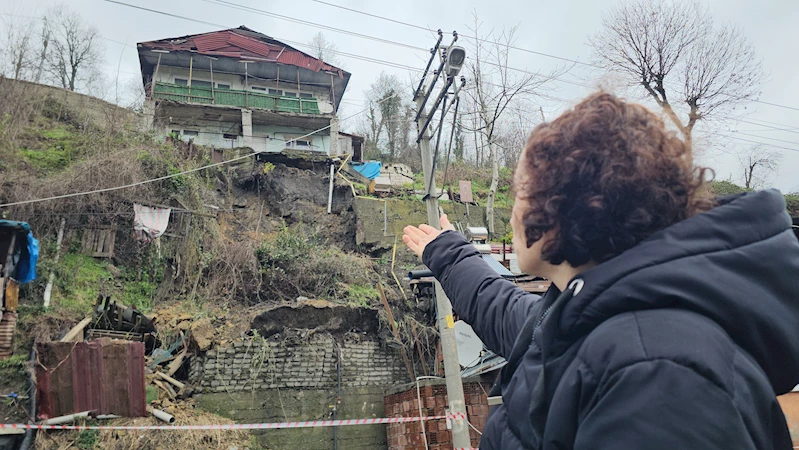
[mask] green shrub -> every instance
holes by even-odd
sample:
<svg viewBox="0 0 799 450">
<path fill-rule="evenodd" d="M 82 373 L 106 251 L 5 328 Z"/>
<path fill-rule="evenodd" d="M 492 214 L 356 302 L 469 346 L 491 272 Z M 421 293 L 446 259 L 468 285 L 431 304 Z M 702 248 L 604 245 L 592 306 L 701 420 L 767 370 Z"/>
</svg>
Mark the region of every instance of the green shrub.
<svg viewBox="0 0 799 450">
<path fill-rule="evenodd" d="M 262 278 L 262 285 L 265 290 L 284 299 L 294 299 L 300 296 L 346 301 L 351 300 L 359 304 L 368 303 L 369 298 L 375 298 L 376 292 L 371 292 L 368 287 L 374 284 L 377 279 L 374 263 L 369 259 L 345 252 L 322 241 L 316 232 L 307 226 L 297 225 L 290 227 L 284 225 L 275 235 L 269 237 L 256 251 Z"/>
</svg>

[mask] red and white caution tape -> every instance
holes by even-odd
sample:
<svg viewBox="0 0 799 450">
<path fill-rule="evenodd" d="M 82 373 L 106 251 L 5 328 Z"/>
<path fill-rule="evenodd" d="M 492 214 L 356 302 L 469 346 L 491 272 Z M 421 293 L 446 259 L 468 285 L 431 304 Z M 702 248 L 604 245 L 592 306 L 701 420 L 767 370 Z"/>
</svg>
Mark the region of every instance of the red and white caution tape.
<svg viewBox="0 0 799 450">
<path fill-rule="evenodd" d="M 465 413 L 453 413 L 449 415 L 421 417 L 405 417 L 337 420 L 266 423 L 232 424 L 206 425 L 176 425 L 154 426 L 98 426 L 76 425 L 51 425 L 29 424 L 0 424 L 0 429 L 28 429 L 51 430 L 161 430 L 169 431 L 180 430 L 239 430 L 323 427 L 401 423 L 447 419 L 466 419 Z"/>
</svg>

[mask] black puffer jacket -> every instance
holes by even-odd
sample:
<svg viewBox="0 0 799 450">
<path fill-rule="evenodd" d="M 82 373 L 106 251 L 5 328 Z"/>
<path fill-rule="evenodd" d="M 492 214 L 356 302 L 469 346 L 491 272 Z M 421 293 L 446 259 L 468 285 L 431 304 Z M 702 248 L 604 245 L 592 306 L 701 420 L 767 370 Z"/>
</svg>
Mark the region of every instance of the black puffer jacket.
<svg viewBox="0 0 799 450">
<path fill-rule="evenodd" d="M 665 229 L 625 253 L 579 275 L 583 287 L 560 293 L 554 287 L 539 300 L 494 274 L 458 232 L 446 232 L 427 246 L 422 259 L 441 282 L 455 309 L 493 351 L 508 358 L 514 345 L 521 347 L 523 357 L 514 373 L 501 373 L 502 405 L 493 408 L 484 431 L 480 449 L 789 449 L 791 445 L 785 419 L 774 396 L 791 390 L 799 381 L 799 242 L 791 231 L 783 197 L 774 190 L 724 198 L 720 206 Z M 536 325 L 531 342 L 515 342 L 530 317 Z"/>
</svg>

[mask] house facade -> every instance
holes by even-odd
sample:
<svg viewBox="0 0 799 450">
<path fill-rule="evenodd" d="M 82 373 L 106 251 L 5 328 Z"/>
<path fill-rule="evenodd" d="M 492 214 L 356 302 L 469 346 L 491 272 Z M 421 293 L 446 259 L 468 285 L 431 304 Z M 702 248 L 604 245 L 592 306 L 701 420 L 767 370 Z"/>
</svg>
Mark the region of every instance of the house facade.
<svg viewBox="0 0 799 450">
<path fill-rule="evenodd" d="M 278 152 L 286 150 L 303 150 L 335 156 L 352 150 L 340 148 L 336 113 L 351 74 L 270 37 L 243 27 L 207 33 L 139 43 L 138 48 L 142 77 L 147 97 L 146 103 L 148 126 L 162 137 L 171 136 L 185 140 L 192 139 L 196 144 L 224 148 L 248 147 L 259 152 Z"/>
</svg>

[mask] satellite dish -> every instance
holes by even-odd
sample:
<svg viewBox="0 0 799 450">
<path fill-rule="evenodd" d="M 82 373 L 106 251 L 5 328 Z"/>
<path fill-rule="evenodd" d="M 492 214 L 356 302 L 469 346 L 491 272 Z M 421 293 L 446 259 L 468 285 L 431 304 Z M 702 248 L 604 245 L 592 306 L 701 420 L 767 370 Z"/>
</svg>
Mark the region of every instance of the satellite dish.
<svg viewBox="0 0 799 450">
<path fill-rule="evenodd" d="M 460 319 L 454 325 L 456 337 L 456 343 L 458 354 L 459 364 L 464 367 L 470 367 L 474 366 L 480 362 L 481 354 L 485 344 L 476 335 L 471 326 Z"/>
</svg>

